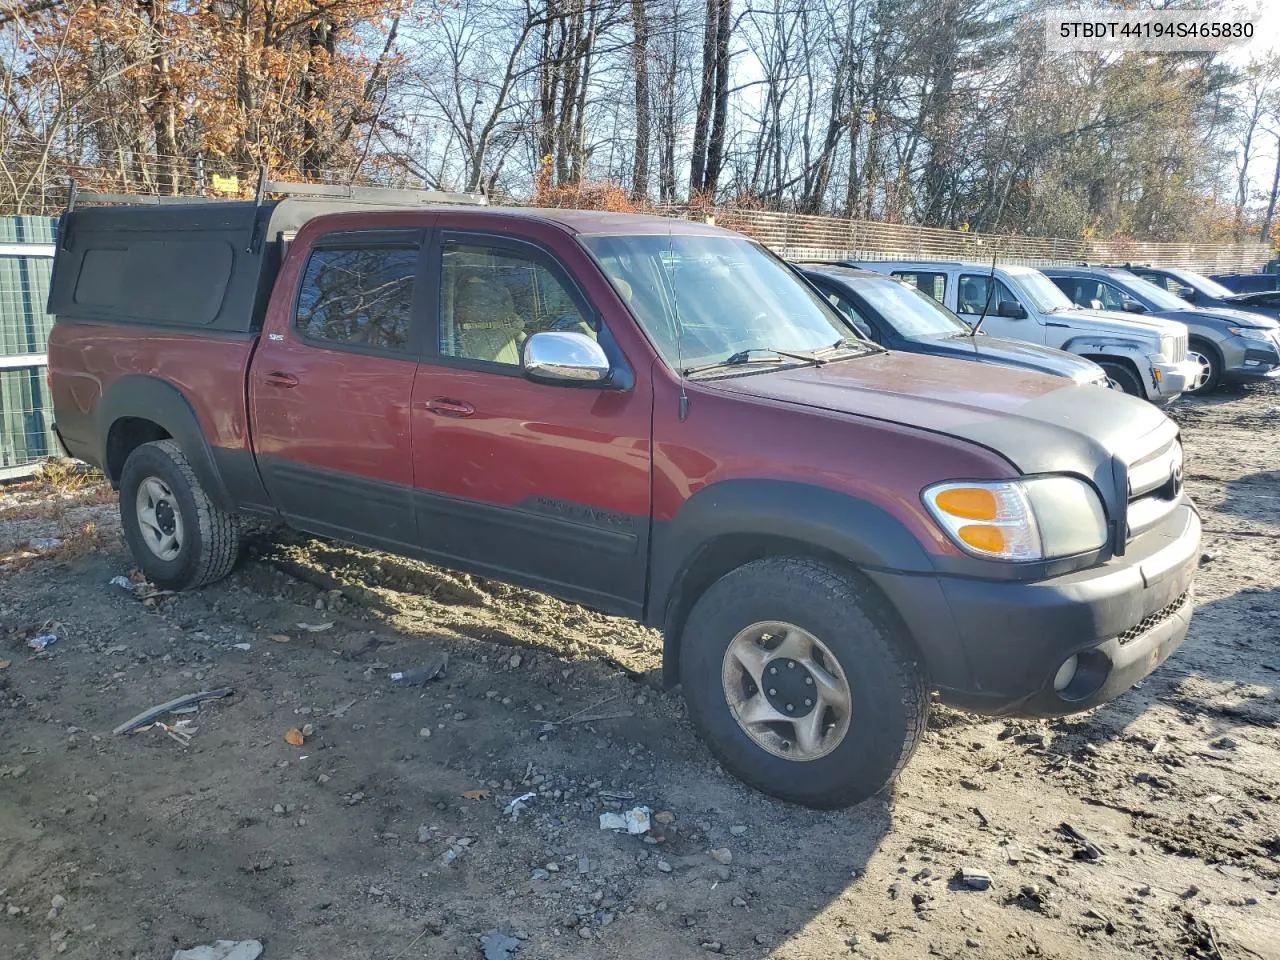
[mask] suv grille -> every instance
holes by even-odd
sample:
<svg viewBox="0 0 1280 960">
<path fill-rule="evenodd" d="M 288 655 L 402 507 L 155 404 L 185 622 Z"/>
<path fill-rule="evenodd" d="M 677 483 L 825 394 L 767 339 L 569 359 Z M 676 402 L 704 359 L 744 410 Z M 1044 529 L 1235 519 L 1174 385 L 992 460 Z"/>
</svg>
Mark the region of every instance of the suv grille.
<svg viewBox="0 0 1280 960">
<path fill-rule="evenodd" d="M 1116 638 L 1121 646 L 1126 645 L 1141 637 L 1173 616 L 1188 600 L 1190 596 L 1190 591 L 1186 591 L 1179 596 L 1165 607 L 1149 615 L 1137 624 L 1120 634 Z"/>
<path fill-rule="evenodd" d="M 1169 359 L 1174 363 L 1179 363 L 1187 360 L 1188 350 L 1188 336 L 1184 333 L 1173 338 L 1173 356 Z"/>
<path fill-rule="evenodd" d="M 1174 436 L 1146 455 L 1128 464 L 1128 477 L 1127 540 L 1155 526 L 1173 511 L 1182 495 L 1183 481 L 1183 450 L 1179 440 Z"/>
</svg>

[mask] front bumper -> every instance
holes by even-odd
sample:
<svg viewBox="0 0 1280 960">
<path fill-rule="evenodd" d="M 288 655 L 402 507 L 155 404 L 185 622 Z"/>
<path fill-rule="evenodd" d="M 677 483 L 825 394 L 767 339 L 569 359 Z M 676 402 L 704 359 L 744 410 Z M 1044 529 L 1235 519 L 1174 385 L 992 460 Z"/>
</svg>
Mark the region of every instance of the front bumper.
<svg viewBox="0 0 1280 960">
<path fill-rule="evenodd" d="M 1227 365 L 1222 374 L 1222 379 L 1231 382 L 1280 379 L 1280 350 L 1267 343 L 1258 341 L 1241 341 L 1244 345 L 1239 351 L 1232 351 L 1238 354 L 1238 360 Z"/>
<path fill-rule="evenodd" d="M 895 605 L 917 643 L 933 683 L 946 703 L 993 715 L 1060 716 L 1085 710 L 1114 698 L 1148 675 L 1178 647 L 1186 635 L 1193 605 L 1192 583 L 1199 557 L 1201 524 L 1189 500 L 1177 508 L 1163 523 L 1132 541 L 1125 555 L 1098 566 L 1037 582 L 990 581 L 948 576 L 923 576 L 867 571 Z M 1079 658 L 1075 678 L 1060 691 L 1053 684 L 1060 667 L 1072 656 Z"/>
<path fill-rule="evenodd" d="M 1171 400 L 1184 393 L 1200 374 L 1200 364 L 1188 359 L 1178 363 L 1152 363 L 1154 385 L 1154 392 L 1158 398 Z"/>
</svg>

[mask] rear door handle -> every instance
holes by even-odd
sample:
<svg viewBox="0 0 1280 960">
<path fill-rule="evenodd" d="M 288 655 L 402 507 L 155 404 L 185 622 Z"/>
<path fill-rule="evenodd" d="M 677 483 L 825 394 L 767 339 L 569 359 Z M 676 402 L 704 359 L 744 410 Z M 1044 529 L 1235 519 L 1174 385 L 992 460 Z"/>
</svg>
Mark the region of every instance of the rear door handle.
<svg viewBox="0 0 1280 960">
<path fill-rule="evenodd" d="M 475 408 L 469 403 L 442 397 L 436 397 L 422 403 L 421 407 L 429 412 L 439 415 L 454 417 L 468 417 L 474 414 Z"/>
<path fill-rule="evenodd" d="M 297 386 L 299 382 L 296 376 L 280 371 L 273 371 L 266 374 L 265 380 L 267 384 L 285 388 L 292 388 Z"/>
</svg>

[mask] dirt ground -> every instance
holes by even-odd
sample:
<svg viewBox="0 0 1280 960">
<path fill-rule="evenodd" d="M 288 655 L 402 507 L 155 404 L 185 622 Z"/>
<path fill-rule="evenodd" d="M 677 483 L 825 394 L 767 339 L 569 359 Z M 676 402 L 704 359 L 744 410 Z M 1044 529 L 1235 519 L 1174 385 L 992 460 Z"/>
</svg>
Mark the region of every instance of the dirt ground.
<svg viewBox="0 0 1280 960">
<path fill-rule="evenodd" d="M 506 958 L 805 957 L 1280 957 L 1280 393 L 1261 390 L 1180 403 L 1173 412 L 1186 431 L 1188 481 L 1208 530 L 1190 640 L 1148 682 L 1100 710 L 1056 723 L 1009 723 L 937 708 L 923 746 L 892 792 L 841 813 L 814 813 L 755 794 L 721 772 L 692 732 L 679 697 L 655 689 L 656 634 L 546 597 L 371 553 L 312 541 L 261 544 L 227 581 L 190 594 L 155 597 L 145 584 L 113 585 L 132 571 L 109 492 L 71 476 L 0 490 L 0 664 L 0 789 L 0 958 L 170 958 L 175 949 L 225 939 L 261 939 L 267 960 L 481 957 L 480 937 L 496 930 L 511 937 Z M 229 687 L 234 693 L 184 716 L 187 747 L 159 728 L 114 737 L 113 728 L 146 708 L 193 691 Z M 601 832 L 599 815 L 642 804 L 657 814 L 647 837 Z M 434 662 L 448 653 L 446 676 L 418 688 L 394 685 L 388 672 Z M 988 871 L 991 887 L 972 890 L 956 878 L 964 867 Z M 57 643 L 33 656 L 27 639 L 52 632 Z M 523 811 L 503 812 L 514 798 L 533 791 Z M 307 731 L 301 747 L 285 741 L 290 727 Z"/>
</svg>

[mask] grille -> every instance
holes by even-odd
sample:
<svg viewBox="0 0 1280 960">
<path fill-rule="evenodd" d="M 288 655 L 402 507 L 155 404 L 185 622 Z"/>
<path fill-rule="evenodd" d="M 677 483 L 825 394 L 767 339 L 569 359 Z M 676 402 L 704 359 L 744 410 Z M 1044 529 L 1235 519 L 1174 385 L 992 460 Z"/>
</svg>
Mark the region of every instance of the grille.
<svg viewBox="0 0 1280 960">
<path fill-rule="evenodd" d="M 1184 334 L 1174 337 L 1174 355 L 1171 359 L 1175 364 L 1186 360 L 1188 352 L 1188 336 Z"/>
<path fill-rule="evenodd" d="M 1120 634 L 1116 638 L 1121 646 L 1126 645 L 1141 637 L 1174 615 L 1188 600 L 1190 596 L 1190 591 L 1186 591 L 1165 607 L 1149 615 L 1137 624 Z"/>
</svg>

